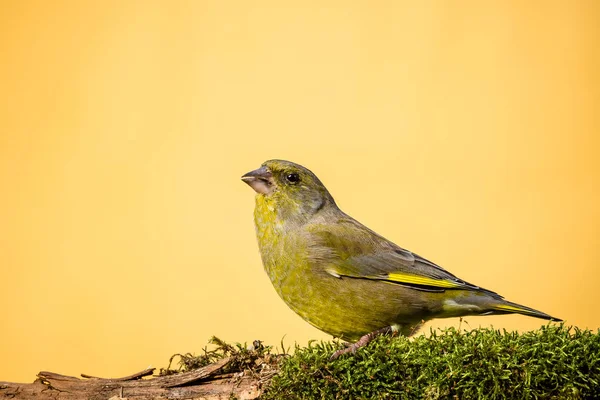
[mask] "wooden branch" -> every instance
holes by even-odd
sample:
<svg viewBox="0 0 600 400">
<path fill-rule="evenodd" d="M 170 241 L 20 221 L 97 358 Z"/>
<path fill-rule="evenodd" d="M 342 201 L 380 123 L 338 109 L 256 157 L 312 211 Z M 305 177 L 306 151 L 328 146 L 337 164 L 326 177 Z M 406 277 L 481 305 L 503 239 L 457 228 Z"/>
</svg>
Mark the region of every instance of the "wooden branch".
<svg viewBox="0 0 600 400">
<path fill-rule="evenodd" d="M 112 380 L 117 381 L 124 381 L 136 379 L 146 376 L 152 375 L 155 369 L 156 368 L 149 368 L 147 369 L 139 372 L 125 377 L 112 379 Z M 85 374 L 81 374 L 82 378 L 87 378 L 104 379 L 102 378 L 101 378 Z"/>
<path fill-rule="evenodd" d="M 147 369 L 123 378 L 105 379 L 82 374 L 83 379 L 50 372 L 40 372 L 37 379 L 31 384 L 0 382 L 0 398 L 15 399 L 59 400 L 88 399 L 134 399 L 138 400 L 151 399 L 230 399 L 232 395 L 241 400 L 249 400 L 258 398 L 262 391 L 262 382 L 259 378 L 243 372 L 235 373 L 219 374 L 223 368 L 232 360 L 228 357 L 202 368 L 187 372 L 170 375 L 153 377 L 149 379 L 143 378 L 153 373 L 154 369 Z"/>
</svg>

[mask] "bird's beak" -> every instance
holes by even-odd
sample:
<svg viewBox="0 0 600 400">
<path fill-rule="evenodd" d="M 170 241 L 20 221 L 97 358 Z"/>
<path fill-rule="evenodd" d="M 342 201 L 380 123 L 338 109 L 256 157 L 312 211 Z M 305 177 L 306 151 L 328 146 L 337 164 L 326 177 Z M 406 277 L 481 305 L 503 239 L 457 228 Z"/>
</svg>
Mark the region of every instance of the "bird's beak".
<svg viewBox="0 0 600 400">
<path fill-rule="evenodd" d="M 271 173 L 264 165 L 258 169 L 247 173 L 240 178 L 250 186 L 258 193 L 264 194 L 268 194 L 272 192 L 274 184 Z"/>
</svg>

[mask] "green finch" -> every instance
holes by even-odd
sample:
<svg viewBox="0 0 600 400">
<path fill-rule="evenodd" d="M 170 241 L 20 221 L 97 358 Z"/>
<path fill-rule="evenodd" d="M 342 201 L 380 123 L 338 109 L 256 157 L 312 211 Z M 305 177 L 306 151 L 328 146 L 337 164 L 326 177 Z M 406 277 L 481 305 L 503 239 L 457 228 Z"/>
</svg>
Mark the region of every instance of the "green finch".
<svg viewBox="0 0 600 400">
<path fill-rule="evenodd" d="M 394 332 L 406 335 L 414 334 L 423 322 L 435 318 L 506 314 L 515 313 L 550 320 L 561 321 L 537 310 L 504 300 L 501 295 L 462 280 L 434 263 L 391 242 L 360 223 L 339 209 L 330 193 L 316 175 L 303 166 L 284 160 L 271 160 L 264 162 L 260 168 L 244 175 L 241 179 L 256 191 L 254 219 L 259 248 L 264 268 L 278 294 L 292 310 L 318 329 L 354 344 L 334 354 L 334 358 L 364 345 L 378 335 Z"/>
</svg>

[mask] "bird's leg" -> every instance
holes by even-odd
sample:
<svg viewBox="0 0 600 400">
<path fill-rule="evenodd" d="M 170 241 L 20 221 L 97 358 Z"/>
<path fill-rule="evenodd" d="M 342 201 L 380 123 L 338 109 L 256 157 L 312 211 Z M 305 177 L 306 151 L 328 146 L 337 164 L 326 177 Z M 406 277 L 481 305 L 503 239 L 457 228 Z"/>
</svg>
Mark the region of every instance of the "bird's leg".
<svg viewBox="0 0 600 400">
<path fill-rule="evenodd" d="M 394 331 L 392 327 L 389 326 L 384 328 L 374 331 L 363 336 L 356 342 L 346 347 L 346 348 L 335 351 L 330 358 L 330 360 L 335 360 L 340 356 L 344 354 L 350 353 L 355 353 L 357 349 L 361 348 L 369 343 L 378 336 L 392 333 Z"/>
</svg>

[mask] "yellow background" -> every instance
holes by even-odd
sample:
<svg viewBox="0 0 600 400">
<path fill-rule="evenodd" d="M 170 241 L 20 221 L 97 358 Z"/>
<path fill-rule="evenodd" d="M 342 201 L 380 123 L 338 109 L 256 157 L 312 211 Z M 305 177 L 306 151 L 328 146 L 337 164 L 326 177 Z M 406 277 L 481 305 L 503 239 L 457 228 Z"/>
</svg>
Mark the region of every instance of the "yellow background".
<svg viewBox="0 0 600 400">
<path fill-rule="evenodd" d="M 569 324 L 595 329 L 600 327 L 599 216 L 600 1 L 390 2 L 105 1 L 0 1 L 0 302 L 2 309 L 0 336 L 0 380 L 32 381 L 39 370 L 116 377 L 151 366 L 164 367 L 174 352 L 199 352 L 211 335 L 242 342 L 259 338 L 271 344 L 300 342 L 329 338 L 294 315 L 276 295 L 263 271 L 256 246 L 252 218 L 253 192 L 238 178 L 270 157 L 293 160 L 311 168 L 326 184 L 342 209 L 393 241 L 441 264 L 462 278 L 501 293 L 509 299 L 566 319 Z M 524 330 L 538 328 L 543 321 L 520 316 L 466 318 L 469 324 Z M 456 319 L 437 321 L 427 326 L 458 325 Z"/>
</svg>

